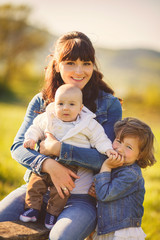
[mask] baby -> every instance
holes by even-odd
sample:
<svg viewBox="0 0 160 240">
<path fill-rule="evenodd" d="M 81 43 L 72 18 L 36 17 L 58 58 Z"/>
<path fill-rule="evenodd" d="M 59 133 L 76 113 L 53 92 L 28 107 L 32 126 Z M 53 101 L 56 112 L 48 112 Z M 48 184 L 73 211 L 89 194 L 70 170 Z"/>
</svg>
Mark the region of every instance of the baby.
<svg viewBox="0 0 160 240">
<path fill-rule="evenodd" d="M 36 143 L 40 140 L 44 139 L 47 132 L 53 134 L 60 142 L 64 142 L 76 146 L 90 148 L 90 147 L 95 148 L 100 152 L 108 156 L 112 155 L 117 156 L 117 152 L 113 150 L 111 141 L 108 138 L 104 131 L 103 127 L 94 119 L 97 116 L 93 113 L 82 104 L 82 93 L 80 89 L 70 84 L 64 84 L 57 89 L 55 96 L 55 101 L 48 105 L 45 112 L 37 116 L 25 135 L 24 147 L 27 148 L 34 149 Z M 20 216 L 20 220 L 27 222 L 31 221 L 33 222 L 37 220 L 43 199 L 43 195 L 47 192 L 48 188 L 50 189 L 50 197 L 47 205 L 45 221 L 45 226 L 49 229 L 51 229 L 55 223 L 58 216 L 65 206 L 67 199 L 67 195 L 63 200 L 59 195 L 48 174 L 42 175 L 40 176 L 32 172 L 27 190 L 25 202 L 25 207 L 26 211 Z M 77 173 L 78 167 L 74 166 L 66 166 Z M 68 191 L 68 188 L 62 188 L 63 192 Z"/>
</svg>

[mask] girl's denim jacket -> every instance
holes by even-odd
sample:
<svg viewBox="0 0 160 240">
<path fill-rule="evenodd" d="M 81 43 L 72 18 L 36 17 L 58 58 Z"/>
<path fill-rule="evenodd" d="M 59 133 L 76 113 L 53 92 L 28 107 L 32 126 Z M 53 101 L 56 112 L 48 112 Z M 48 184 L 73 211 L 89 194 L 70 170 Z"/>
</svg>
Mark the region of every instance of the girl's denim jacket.
<svg viewBox="0 0 160 240">
<path fill-rule="evenodd" d="M 34 150 L 24 148 L 23 145 L 24 139 L 24 135 L 26 131 L 33 122 L 34 118 L 39 114 L 37 112 L 44 110 L 44 102 L 42 98 L 42 94 L 40 92 L 32 99 L 28 106 L 26 114 L 23 122 L 14 140 L 14 142 L 11 148 L 11 153 L 13 158 L 28 169 L 25 175 L 25 181 L 27 181 L 31 171 L 41 175 L 41 167 L 43 162 L 47 157 Z M 95 149 L 80 148 L 68 144 L 62 143 L 61 148 L 60 156 L 58 162 L 65 163 L 69 165 L 75 165 L 91 169 L 98 172 L 102 164 L 106 157 L 105 155 L 101 154 Z M 104 128 L 109 138 L 113 141 L 114 137 L 114 132 L 113 128 L 114 124 L 117 120 L 120 120 L 122 116 L 122 112 L 121 105 L 118 99 L 112 95 L 100 90 L 98 98 L 96 101 L 97 108 L 96 115 L 96 119 Z"/>
<path fill-rule="evenodd" d="M 94 176 L 94 180 L 95 184 L 96 194 L 98 201 L 98 235 L 106 234 L 120 229 L 131 227 L 140 227 L 144 209 L 143 210 L 144 193 L 145 195 L 144 180 L 141 172 L 141 168 L 135 162 L 133 165 L 120 167 L 112 170 L 111 172 L 103 172 L 98 174 Z"/>
</svg>

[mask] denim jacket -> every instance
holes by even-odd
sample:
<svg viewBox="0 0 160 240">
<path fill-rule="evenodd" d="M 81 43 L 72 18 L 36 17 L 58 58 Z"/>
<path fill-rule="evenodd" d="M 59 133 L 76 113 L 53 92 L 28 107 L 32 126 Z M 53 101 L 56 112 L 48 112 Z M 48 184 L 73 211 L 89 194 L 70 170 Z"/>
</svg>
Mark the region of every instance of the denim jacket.
<svg viewBox="0 0 160 240">
<path fill-rule="evenodd" d="M 23 145 L 24 139 L 24 135 L 26 131 L 33 122 L 34 119 L 38 114 L 44 107 L 44 102 L 42 98 L 42 94 L 40 93 L 35 95 L 29 104 L 27 110 L 24 120 L 14 140 L 14 142 L 11 148 L 11 153 L 12 157 L 22 165 L 26 167 L 29 171 L 26 176 L 25 180 L 28 181 L 28 177 L 31 170 L 32 171 L 40 175 L 41 175 L 41 167 L 44 160 L 48 157 L 39 153 L 39 152 L 29 149 L 24 148 Z M 102 164 L 106 157 L 105 155 L 101 154 L 95 149 L 80 148 L 68 144 L 62 143 L 60 155 L 58 161 L 62 163 L 65 163 L 69 165 L 75 165 L 91 169 L 98 172 Z M 114 132 L 113 128 L 114 124 L 117 120 L 120 120 L 122 116 L 122 112 L 121 105 L 118 99 L 112 95 L 100 90 L 98 98 L 96 101 L 97 108 L 96 115 L 96 119 L 104 128 L 109 138 L 113 141 L 114 137 Z"/>
<path fill-rule="evenodd" d="M 144 210 L 143 205 L 145 191 L 144 184 L 144 180 L 141 172 L 141 168 L 135 163 L 133 165 L 120 167 L 112 170 L 111 172 L 103 172 L 95 175 L 94 179 L 97 199 L 98 199 L 98 235 L 106 234 L 120 229 L 131 227 L 140 227 L 143 214 Z"/>
</svg>

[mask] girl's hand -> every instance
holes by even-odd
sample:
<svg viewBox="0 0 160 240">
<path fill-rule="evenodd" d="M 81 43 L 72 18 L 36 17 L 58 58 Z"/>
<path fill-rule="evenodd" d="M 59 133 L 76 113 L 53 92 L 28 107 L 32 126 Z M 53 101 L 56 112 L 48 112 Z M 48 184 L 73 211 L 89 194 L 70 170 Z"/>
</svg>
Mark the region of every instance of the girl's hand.
<svg viewBox="0 0 160 240">
<path fill-rule="evenodd" d="M 110 172 L 112 168 L 116 168 L 122 166 L 124 163 L 124 158 L 123 156 L 118 154 L 117 158 L 115 155 L 110 155 L 110 157 L 104 161 L 104 162 L 101 168 L 100 172 L 108 171 Z"/>
<path fill-rule="evenodd" d="M 88 194 L 95 198 L 96 198 L 96 194 L 95 187 L 94 181 L 89 189 Z"/>
<path fill-rule="evenodd" d="M 65 167 L 53 159 L 49 158 L 45 160 L 42 165 L 42 172 L 45 172 L 49 174 L 53 183 L 55 186 L 61 198 L 64 198 L 64 194 L 67 195 L 69 195 L 70 191 L 72 191 L 75 186 L 75 184 L 73 181 L 72 177 L 76 179 L 80 178 L 73 172 L 69 169 Z M 66 190 L 63 190 L 64 189 Z"/>
<path fill-rule="evenodd" d="M 46 139 L 45 137 L 45 140 L 41 141 L 40 146 L 40 153 L 48 156 L 59 156 L 60 154 L 61 144 L 51 133 L 47 132 L 45 135 Z"/>
</svg>

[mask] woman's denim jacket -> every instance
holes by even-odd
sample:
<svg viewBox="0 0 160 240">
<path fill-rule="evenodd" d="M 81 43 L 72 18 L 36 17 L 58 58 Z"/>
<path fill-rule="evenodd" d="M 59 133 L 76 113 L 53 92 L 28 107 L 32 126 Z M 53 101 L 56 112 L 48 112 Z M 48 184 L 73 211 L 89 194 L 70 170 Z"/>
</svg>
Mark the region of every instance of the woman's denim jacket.
<svg viewBox="0 0 160 240">
<path fill-rule="evenodd" d="M 38 112 L 42 111 L 44 107 L 44 102 L 41 93 L 39 93 L 32 99 L 28 106 L 26 114 L 23 122 L 14 140 L 14 142 L 11 148 L 11 153 L 13 158 L 28 169 L 25 175 L 25 179 L 27 182 L 31 171 L 41 175 L 41 167 L 44 160 L 48 157 L 39 153 L 39 152 L 29 149 L 23 148 L 24 135 L 26 131 L 33 122 L 34 118 L 38 115 L 37 111 Z M 103 162 L 106 158 L 106 156 L 101 154 L 95 149 L 91 149 L 75 147 L 68 144 L 62 143 L 60 156 L 58 162 L 65 163 L 71 165 L 75 165 L 85 167 L 91 169 L 98 172 Z M 112 95 L 104 92 L 100 90 L 98 98 L 96 101 L 97 108 L 96 115 L 96 119 L 104 128 L 109 138 L 113 141 L 114 137 L 114 132 L 113 128 L 114 124 L 117 120 L 120 120 L 122 116 L 122 112 L 121 105 L 118 99 Z"/>
<path fill-rule="evenodd" d="M 144 180 L 141 172 L 141 168 L 135 162 L 133 165 L 120 167 L 112 170 L 111 172 L 103 172 L 96 175 L 94 177 L 95 186 L 97 199 L 98 199 L 98 235 L 107 234 L 107 233 L 115 231 L 119 229 L 131 227 L 140 227 L 144 209 L 143 210 L 144 193 L 145 195 Z"/>
</svg>

